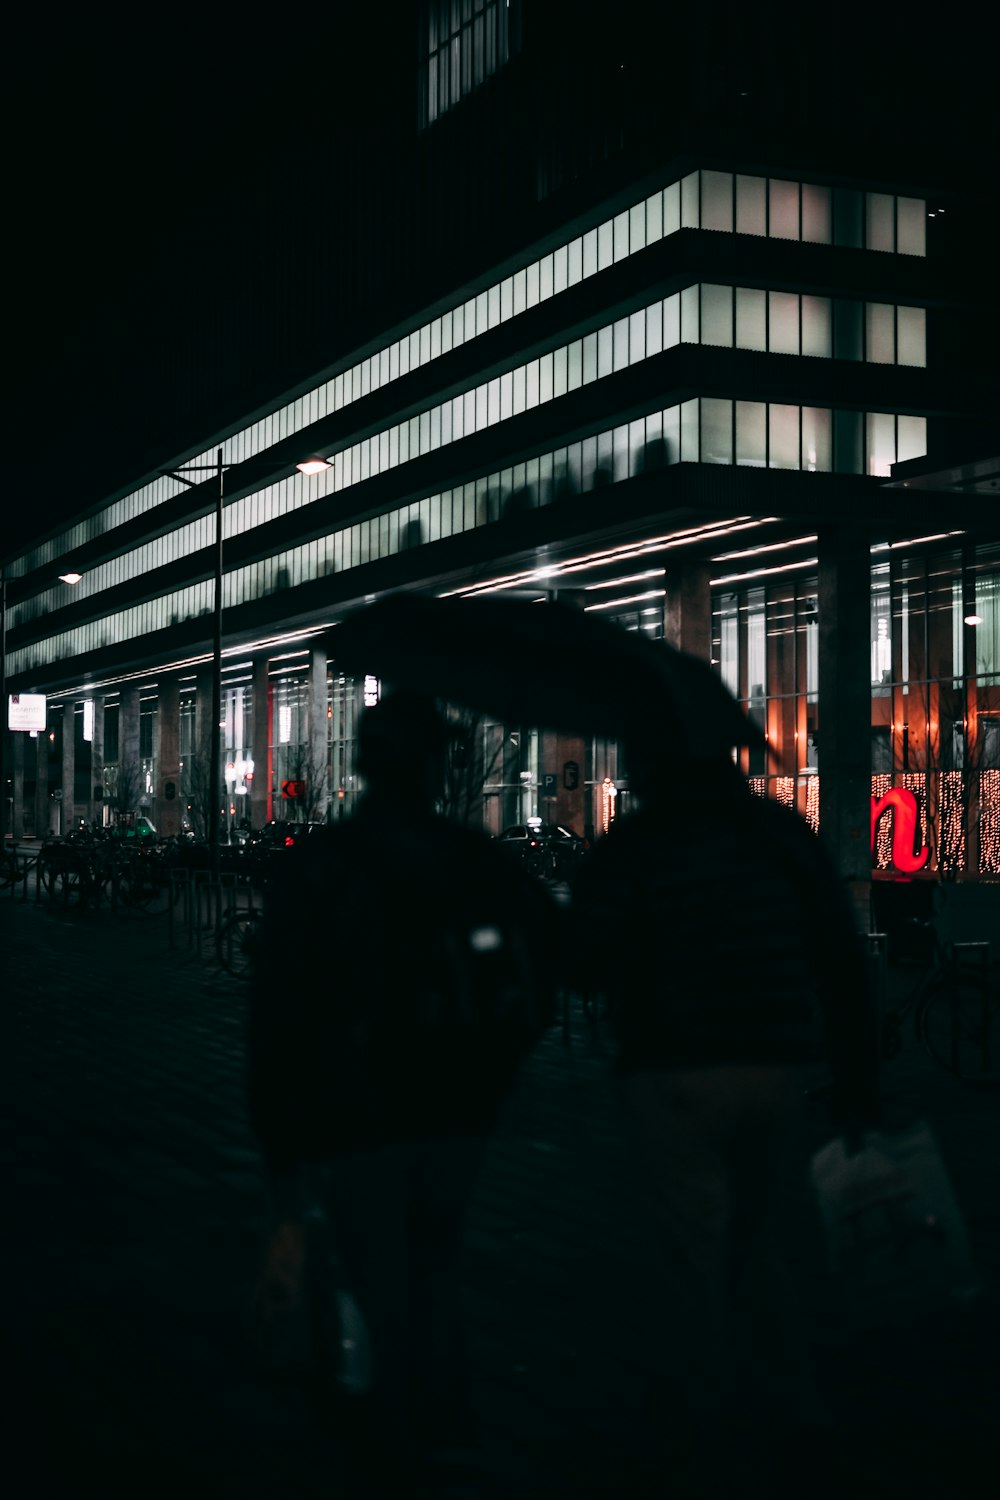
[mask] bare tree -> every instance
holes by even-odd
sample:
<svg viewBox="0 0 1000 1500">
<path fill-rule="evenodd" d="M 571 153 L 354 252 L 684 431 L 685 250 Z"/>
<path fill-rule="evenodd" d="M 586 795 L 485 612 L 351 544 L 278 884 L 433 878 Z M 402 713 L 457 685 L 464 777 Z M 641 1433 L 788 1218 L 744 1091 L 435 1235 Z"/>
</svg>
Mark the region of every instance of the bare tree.
<svg viewBox="0 0 1000 1500">
<path fill-rule="evenodd" d="M 109 777 L 109 795 L 115 823 L 120 824 L 126 821 L 136 810 L 142 784 L 142 769 L 137 761 L 128 761 L 119 763 L 113 770 L 113 775 Z"/>
<path fill-rule="evenodd" d="M 296 760 L 294 779 L 302 785 L 303 791 L 294 801 L 295 809 L 303 822 L 325 821 L 329 787 L 329 766 L 325 750 L 317 754 L 311 745 L 302 745 Z"/>
<path fill-rule="evenodd" d="M 211 820 L 211 808 L 213 797 L 219 791 L 212 784 L 210 773 L 211 757 L 205 752 L 196 752 L 187 758 L 185 765 L 187 788 L 186 799 L 193 831 L 198 838 L 207 838 Z"/>
<path fill-rule="evenodd" d="M 482 826 L 484 821 L 485 786 L 495 780 L 503 759 L 503 741 L 500 735 L 495 736 L 493 743 L 488 746 L 485 731 L 487 718 L 470 710 L 447 707 L 444 711 L 451 732 L 446 763 L 445 783 L 442 799 L 442 813 L 454 821 L 469 825 Z"/>
</svg>

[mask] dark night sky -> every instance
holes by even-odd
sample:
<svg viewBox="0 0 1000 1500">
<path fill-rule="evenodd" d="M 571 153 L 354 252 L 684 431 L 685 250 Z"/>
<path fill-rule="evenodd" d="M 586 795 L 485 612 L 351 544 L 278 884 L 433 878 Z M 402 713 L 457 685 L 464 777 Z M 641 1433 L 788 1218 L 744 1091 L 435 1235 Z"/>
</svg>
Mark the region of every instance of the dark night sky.
<svg viewBox="0 0 1000 1500">
<path fill-rule="evenodd" d="M 109 18 L 91 10 L 21 17 L 8 41 L 15 64 L 6 92 L 8 195 L 14 209 L 5 248 L 9 254 L 7 328 L 10 415 L 5 444 L 4 553 L 51 522 L 88 506 L 204 433 L 167 420 L 157 395 L 178 389 L 178 349 L 232 292 L 242 273 L 243 296 L 253 285 L 253 256 L 271 256 L 268 266 L 294 265 L 295 236 L 309 234 L 308 210 L 289 213 L 289 196 L 307 189 L 334 196 L 336 157 L 359 128 L 370 136 L 379 119 L 375 62 L 387 39 L 382 8 L 370 7 L 348 24 L 335 4 L 317 21 L 269 22 L 266 34 L 249 30 L 247 13 L 210 7 L 145 15 L 126 32 L 120 13 Z M 982 145 L 983 102 L 991 91 L 984 39 L 951 33 L 929 40 L 926 71 L 913 79 L 924 112 L 937 112 L 955 137 Z M 395 41 L 404 49 L 412 33 L 401 24 Z M 272 239 L 257 230 L 266 223 L 279 226 Z"/>
<path fill-rule="evenodd" d="M 19 19 L 11 52 L 20 61 L 4 104 L 8 115 L 8 201 L 14 204 L 6 313 L 9 383 L 3 552 L 39 531 L 42 508 L 55 521 L 102 498 L 110 484 L 126 482 L 204 433 L 172 429 L 159 410 L 183 381 L 184 345 L 196 345 L 235 285 L 253 286 L 253 264 L 275 246 L 259 228 L 283 216 L 285 240 L 308 220 L 288 203 L 311 179 L 309 169 L 359 117 L 363 33 L 329 17 L 248 34 L 247 12 L 164 11 L 124 32 L 120 12 L 109 18 L 91 10 Z"/>
</svg>

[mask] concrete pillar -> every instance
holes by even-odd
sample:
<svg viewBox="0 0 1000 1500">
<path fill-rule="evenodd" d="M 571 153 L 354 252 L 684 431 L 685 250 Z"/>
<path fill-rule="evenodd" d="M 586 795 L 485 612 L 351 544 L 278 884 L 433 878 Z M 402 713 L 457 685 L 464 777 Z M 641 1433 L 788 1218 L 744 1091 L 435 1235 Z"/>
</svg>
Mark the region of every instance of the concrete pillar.
<svg viewBox="0 0 1000 1500">
<path fill-rule="evenodd" d="M 866 527 L 846 526 L 820 528 L 818 587 L 819 675 L 818 758 L 820 797 L 819 833 L 852 893 L 861 930 L 868 931 L 871 878 L 870 833 L 871 763 L 870 614 L 870 543 Z"/>
<path fill-rule="evenodd" d="M 208 837 L 210 818 L 210 808 L 213 681 L 211 667 L 198 670 L 195 687 L 195 714 L 194 747 L 191 770 L 191 792 L 192 818 L 195 830 L 202 837 Z M 223 784 L 219 773 L 221 768 L 216 768 L 216 787 L 220 790 Z M 217 714 L 221 706 L 216 702 L 214 710 Z"/>
<path fill-rule="evenodd" d="M 47 726 L 44 731 L 40 731 L 34 743 L 36 756 L 35 807 L 34 831 L 37 837 L 42 838 L 50 831 L 51 801 L 49 790 L 49 748 L 48 731 Z"/>
<path fill-rule="evenodd" d="M 60 775 L 62 828 L 64 834 L 73 830 L 76 825 L 75 796 L 75 702 L 67 702 L 62 708 L 62 734 Z"/>
<path fill-rule="evenodd" d="M 212 675 L 210 669 L 203 669 L 198 672 L 196 679 L 195 733 L 196 755 L 207 757 L 210 750 L 212 721 L 211 717 L 212 683 Z"/>
<path fill-rule="evenodd" d="M 711 614 L 710 571 L 708 563 L 690 562 L 669 564 L 665 574 L 664 633 L 666 640 L 675 647 L 707 661 L 711 659 Z"/>
<path fill-rule="evenodd" d="M 104 786 L 104 769 L 105 765 L 104 750 L 104 711 L 105 701 L 103 697 L 95 697 L 94 702 L 93 736 L 91 753 L 90 818 L 103 826 L 105 815 Z"/>
<path fill-rule="evenodd" d="M 164 837 L 172 837 L 180 834 L 182 810 L 179 732 L 180 715 L 179 704 L 179 682 L 177 678 L 169 678 L 159 684 L 158 695 L 156 763 L 158 783 L 154 790 L 153 820 L 159 834 Z"/>
<path fill-rule="evenodd" d="M 117 810 L 122 813 L 132 813 L 137 809 L 141 788 L 140 735 L 139 718 L 140 714 L 138 686 L 126 685 L 121 688 L 119 699 L 118 748 L 118 783 L 120 791 Z"/>
<path fill-rule="evenodd" d="M 264 656 L 254 659 L 252 685 L 252 726 L 251 755 L 254 762 L 254 770 L 249 797 L 251 825 L 255 831 L 271 819 L 270 708 L 268 658 Z"/>
<path fill-rule="evenodd" d="M 6 831 L 15 841 L 24 835 L 24 783 L 25 743 L 27 736 L 25 732 L 16 732 L 8 736 L 9 751 L 5 763 L 6 773 L 10 778 L 11 801 L 7 810 Z"/>
<path fill-rule="evenodd" d="M 326 821 L 329 796 L 329 728 L 327 716 L 327 656 L 325 646 L 314 647 L 310 651 L 308 730 L 309 735 L 307 763 L 305 769 L 307 781 L 305 807 L 307 817 L 314 821 Z"/>
</svg>

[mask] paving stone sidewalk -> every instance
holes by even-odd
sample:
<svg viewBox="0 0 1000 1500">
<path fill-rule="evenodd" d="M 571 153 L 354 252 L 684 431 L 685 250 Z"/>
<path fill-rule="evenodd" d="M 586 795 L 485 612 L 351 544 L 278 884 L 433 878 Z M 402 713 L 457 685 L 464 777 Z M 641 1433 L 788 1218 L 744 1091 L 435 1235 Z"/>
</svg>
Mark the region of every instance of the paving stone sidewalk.
<svg viewBox="0 0 1000 1500">
<path fill-rule="evenodd" d="M 29 1465 L 26 1494 L 43 1497 L 203 1494 L 219 1497 L 336 1496 L 341 1468 L 336 1440 L 317 1431 L 296 1392 L 261 1382 L 248 1359 L 244 1315 L 265 1227 L 263 1182 L 242 1106 L 244 991 L 204 953 L 169 945 L 165 918 L 79 912 L 0 895 L 2 1140 L 8 1213 L 4 1247 L 4 1328 L 11 1437 L 7 1459 Z M 650 1272 L 619 1183 L 620 1134 L 603 1038 L 575 1015 L 568 1040 L 557 1026 L 536 1048 L 490 1145 L 468 1228 L 466 1290 L 476 1399 L 491 1469 L 513 1497 L 630 1496 L 639 1492 L 649 1440 L 639 1417 L 645 1377 L 670 1351 L 648 1347 L 645 1313 Z M 805 1183 L 805 1161 L 830 1133 L 821 1096 L 808 1105 L 785 1209 L 786 1236 L 817 1374 L 836 1413 L 854 1470 L 847 1494 L 884 1497 L 979 1495 L 981 1465 L 996 1462 L 1000 1261 L 1000 1128 L 996 1093 L 956 1083 L 912 1044 L 884 1072 L 887 1124 L 895 1128 L 926 1117 L 937 1134 L 965 1215 L 986 1293 L 964 1317 L 933 1319 L 859 1342 L 846 1325 L 839 1289 L 825 1270 L 817 1215 Z M 828 1455 L 816 1453 L 801 1476 L 805 1496 L 828 1467 Z"/>
</svg>

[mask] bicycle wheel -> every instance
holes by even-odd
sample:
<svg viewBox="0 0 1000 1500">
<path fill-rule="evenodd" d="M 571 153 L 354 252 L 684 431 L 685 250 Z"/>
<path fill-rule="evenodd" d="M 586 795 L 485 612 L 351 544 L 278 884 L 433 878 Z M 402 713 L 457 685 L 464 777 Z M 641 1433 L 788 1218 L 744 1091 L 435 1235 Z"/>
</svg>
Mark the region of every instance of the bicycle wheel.
<svg viewBox="0 0 1000 1500">
<path fill-rule="evenodd" d="M 1000 999 L 992 977 L 984 1000 L 982 985 L 972 978 L 960 976 L 951 981 L 944 979 L 928 994 L 919 1015 L 920 1036 L 926 1049 L 939 1065 L 963 1079 L 982 1077 L 990 1071 L 990 1051 L 991 1031 L 1000 1009 Z"/>
<path fill-rule="evenodd" d="M 84 873 L 79 867 L 67 865 L 56 871 L 53 878 L 52 893 L 67 903 L 71 900 L 76 900 L 83 904 L 87 897 L 87 887 Z"/>
<path fill-rule="evenodd" d="M 36 868 L 36 877 L 43 890 L 48 894 L 53 895 L 57 868 L 56 862 L 52 855 L 42 852 L 38 858 Z"/>
<path fill-rule="evenodd" d="M 152 913 L 166 909 L 167 901 L 167 891 L 157 871 L 150 870 L 137 863 L 123 870 L 117 880 L 117 890 L 118 898 L 130 907 Z"/>
<path fill-rule="evenodd" d="M 255 943 L 260 921 L 260 911 L 248 910 L 230 913 L 223 921 L 217 934 L 217 952 L 220 964 L 234 977 L 248 980 L 252 969 Z"/>
</svg>

